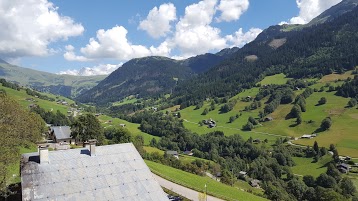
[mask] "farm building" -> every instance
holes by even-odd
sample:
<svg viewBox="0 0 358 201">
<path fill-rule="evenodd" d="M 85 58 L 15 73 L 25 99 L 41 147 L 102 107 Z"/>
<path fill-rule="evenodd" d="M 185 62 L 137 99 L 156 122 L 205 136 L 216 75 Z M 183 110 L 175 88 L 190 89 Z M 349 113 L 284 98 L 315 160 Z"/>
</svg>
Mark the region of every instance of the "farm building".
<svg viewBox="0 0 358 201">
<path fill-rule="evenodd" d="M 72 149 L 60 151 L 49 151 L 45 148 L 40 148 L 38 152 L 26 154 L 22 154 L 21 168 L 22 200 L 26 201 L 33 200 L 82 200 L 86 201 L 103 200 L 147 200 L 160 201 L 168 200 L 166 195 L 155 179 L 138 152 L 132 143 L 128 143 L 95 147 L 97 145 L 91 144 L 88 148 Z"/>
<path fill-rule="evenodd" d="M 50 127 L 50 132 L 49 136 L 54 142 L 59 143 L 67 142 L 68 143 L 73 143 L 75 142 L 73 138 L 72 140 L 71 134 L 71 130 L 69 126 L 52 126 L 54 127 Z"/>
<path fill-rule="evenodd" d="M 125 124 L 119 124 L 120 127 L 125 127 L 127 125 Z"/>
<path fill-rule="evenodd" d="M 177 159 L 179 159 L 179 155 L 177 151 L 166 151 L 167 156 L 168 155 L 171 155 Z"/>
<path fill-rule="evenodd" d="M 348 173 L 350 168 L 350 166 L 348 164 L 342 163 L 338 165 L 337 166 L 338 170 L 343 173 Z"/>
<path fill-rule="evenodd" d="M 301 139 L 309 139 L 313 138 L 312 135 L 306 134 L 302 136 L 301 135 Z"/>
<path fill-rule="evenodd" d="M 256 179 L 254 179 L 250 181 L 250 185 L 253 187 L 260 187 L 259 183 L 260 185 L 260 181 Z"/>
</svg>

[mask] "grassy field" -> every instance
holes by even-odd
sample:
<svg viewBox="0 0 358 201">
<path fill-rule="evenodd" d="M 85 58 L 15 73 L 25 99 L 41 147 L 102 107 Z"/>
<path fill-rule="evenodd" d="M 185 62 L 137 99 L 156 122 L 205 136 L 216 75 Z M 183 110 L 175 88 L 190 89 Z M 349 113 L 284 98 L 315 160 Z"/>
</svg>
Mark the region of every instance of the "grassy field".
<svg viewBox="0 0 358 201">
<path fill-rule="evenodd" d="M 189 173 L 170 167 L 150 161 L 145 161 L 147 165 L 148 165 L 152 172 L 166 179 L 195 190 L 200 192 L 204 192 L 204 185 L 207 184 L 207 188 L 208 194 L 228 200 L 248 200 L 246 201 L 255 200 L 267 200 L 263 198 L 238 189 L 234 187 L 229 186 L 216 181 L 208 177 L 203 177 Z"/>
<path fill-rule="evenodd" d="M 214 131 L 222 131 L 227 135 L 240 134 L 244 139 L 253 138 L 257 138 L 262 140 L 268 138 L 270 145 L 275 141 L 276 137 L 263 134 L 264 133 L 276 134 L 282 136 L 299 137 L 305 134 L 310 134 L 315 132 L 320 126 L 322 120 L 326 117 L 331 117 L 333 121 L 332 127 L 327 131 L 319 133 L 319 136 L 310 140 L 301 140 L 295 141 L 295 143 L 312 146 L 315 140 L 322 146 L 328 147 L 331 144 L 335 144 L 340 154 L 354 157 L 358 157 L 358 136 L 356 132 L 358 116 L 358 109 L 354 108 L 345 108 L 350 98 L 345 98 L 335 95 L 335 92 L 328 92 L 329 86 L 340 86 L 345 81 L 337 81 L 352 77 L 351 72 L 347 72 L 344 74 L 333 74 L 324 76 L 313 85 L 311 87 L 319 90 L 323 85 L 324 92 L 314 92 L 310 97 L 306 99 L 306 107 L 307 111 L 302 114 L 303 124 L 296 126 L 295 119 L 286 119 L 287 114 L 289 113 L 293 105 L 291 104 L 281 105 L 270 115 L 275 119 L 270 122 L 265 122 L 253 130 L 253 132 L 245 132 L 241 131 L 242 126 L 246 123 L 249 116 L 257 118 L 260 109 L 249 111 L 242 111 L 251 102 L 242 102 L 240 99 L 248 96 L 255 97 L 259 90 L 257 87 L 242 92 L 231 98 L 239 100 L 232 111 L 223 114 L 219 111 L 222 104 L 216 105 L 216 109 L 210 112 L 206 115 L 201 115 L 205 108 L 210 108 L 210 101 L 204 102 L 204 106 L 198 110 L 194 110 L 195 106 L 188 107 L 180 111 L 185 127 L 199 134 L 203 134 Z M 278 75 L 269 76 L 260 82 L 262 84 L 283 84 L 287 82 L 288 78 L 283 74 L 276 74 Z M 217 127 L 213 128 L 208 128 L 205 126 L 199 126 L 197 122 L 211 118 L 217 122 Z M 242 115 L 232 123 L 228 122 L 230 117 L 240 113 L 240 111 Z M 323 105 L 316 105 L 321 97 L 327 98 L 327 103 Z M 296 96 L 303 92 L 303 90 L 295 91 Z M 262 100 L 263 109 L 265 100 Z"/>
<path fill-rule="evenodd" d="M 159 137 L 150 135 L 139 130 L 139 124 L 132 123 L 118 118 L 112 118 L 106 115 L 101 115 L 98 117 L 103 127 L 115 127 L 119 128 L 120 126 L 120 124 L 125 124 L 127 129 L 135 136 L 137 135 L 141 135 L 144 139 L 144 143 L 145 145 L 149 145 L 149 144 L 153 137 L 154 138 L 158 140 L 160 139 Z M 113 122 L 108 122 L 111 121 Z"/>
<path fill-rule="evenodd" d="M 281 85 L 286 84 L 289 79 L 290 78 L 286 78 L 286 76 L 282 73 L 280 74 L 273 75 L 271 76 L 267 76 L 260 82 L 258 83 L 262 85 L 262 86 L 265 85 L 274 84 Z"/>
<path fill-rule="evenodd" d="M 265 135 L 260 133 L 252 132 L 245 132 L 241 131 L 242 126 L 246 124 L 248 119 L 250 116 L 257 117 L 260 109 L 249 111 L 241 111 L 247 106 L 251 103 L 241 101 L 240 98 L 250 96 L 255 96 L 258 92 L 260 88 L 251 88 L 253 89 L 243 91 L 231 99 L 239 99 L 233 109 L 233 110 L 227 113 L 221 113 L 220 109 L 223 104 L 217 104 L 215 110 L 211 111 L 206 115 L 201 115 L 201 114 L 205 108 L 210 108 L 211 101 L 205 102 L 203 107 L 195 111 L 195 106 L 188 107 L 180 111 L 181 115 L 184 120 L 184 126 L 190 130 L 199 134 L 204 134 L 215 131 L 222 131 L 227 135 L 240 134 L 245 140 L 251 137 L 255 139 L 262 139 L 260 140 L 268 139 L 271 144 L 275 141 L 277 137 L 273 136 Z M 216 121 L 217 127 L 213 128 L 209 128 L 206 126 L 200 126 L 197 122 L 211 118 Z M 242 115 L 232 123 L 229 123 L 230 116 L 234 116 L 241 113 Z"/>
<path fill-rule="evenodd" d="M 124 100 L 112 103 L 113 106 L 117 106 L 133 103 L 134 103 L 139 99 L 137 99 L 133 97 L 128 97 L 124 99 Z"/>
<path fill-rule="evenodd" d="M 327 155 L 323 157 L 318 161 L 319 162 L 314 163 L 312 158 L 294 157 L 293 158 L 293 159 L 296 164 L 296 165 L 291 168 L 294 174 L 303 175 L 311 175 L 315 177 L 318 177 L 321 173 L 325 173 L 327 170 L 327 164 L 332 160 L 332 156 L 331 155 Z"/>
<path fill-rule="evenodd" d="M 148 153 L 152 153 L 157 152 L 162 155 L 164 155 L 164 151 L 154 147 L 147 146 L 143 146 L 143 149 Z"/>
<path fill-rule="evenodd" d="M 40 99 L 29 95 L 27 95 L 25 90 L 21 90 L 19 91 L 12 89 L 4 87 L 0 84 L 0 89 L 4 89 L 8 95 L 14 98 L 21 105 L 25 108 L 27 108 L 31 104 L 36 104 L 40 106 L 40 107 L 50 111 L 51 109 L 56 112 L 58 109 L 62 114 L 67 114 L 67 113 L 69 106 L 62 105 L 58 104 L 54 101 L 55 102 Z M 75 102 L 67 98 L 61 96 L 57 96 L 50 94 L 45 93 L 47 94 L 43 94 L 48 96 L 54 98 L 58 97 L 58 99 L 63 99 L 67 101 L 70 105 L 71 104 Z M 33 98 L 36 102 L 32 102 L 25 100 L 27 98 Z"/>
</svg>

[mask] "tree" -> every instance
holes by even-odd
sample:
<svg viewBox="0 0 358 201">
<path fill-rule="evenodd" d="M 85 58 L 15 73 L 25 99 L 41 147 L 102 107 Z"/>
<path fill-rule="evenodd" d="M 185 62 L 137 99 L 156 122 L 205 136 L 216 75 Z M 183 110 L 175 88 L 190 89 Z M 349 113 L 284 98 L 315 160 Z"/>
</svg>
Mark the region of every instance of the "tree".
<svg viewBox="0 0 358 201">
<path fill-rule="evenodd" d="M 328 130 L 332 125 L 332 121 L 330 117 L 326 117 L 321 123 L 321 129 L 326 130 Z"/>
<path fill-rule="evenodd" d="M 334 178 L 336 180 L 337 184 L 341 179 L 340 173 L 334 164 L 335 163 L 329 163 L 327 169 L 326 174 Z"/>
<path fill-rule="evenodd" d="M 117 128 L 111 127 L 105 129 L 104 134 L 106 138 L 106 139 L 110 140 L 110 144 L 127 143 L 132 141 L 132 135 L 129 131 L 128 129 L 120 127 L 121 128 Z"/>
<path fill-rule="evenodd" d="M 207 115 L 209 112 L 210 111 L 206 108 L 205 108 L 201 115 Z"/>
<path fill-rule="evenodd" d="M 327 100 L 325 97 L 320 97 L 322 98 L 318 101 L 318 105 L 321 105 L 326 104 Z"/>
<path fill-rule="evenodd" d="M 355 98 L 351 98 L 349 102 L 348 103 L 348 107 L 353 107 L 357 105 L 357 99 Z"/>
<path fill-rule="evenodd" d="M 346 177 L 344 177 L 341 182 L 340 185 L 341 190 L 342 188 L 342 193 L 346 198 L 350 198 L 352 195 L 353 197 L 356 192 L 357 192 L 356 188 L 351 180 L 352 179 L 350 179 Z"/>
<path fill-rule="evenodd" d="M 309 187 L 315 187 L 316 185 L 314 177 L 310 175 L 305 175 L 303 178 L 304 183 Z"/>
<path fill-rule="evenodd" d="M 246 122 L 248 123 L 244 125 L 242 129 L 246 131 L 251 131 L 254 127 L 254 125 L 250 122 Z"/>
<path fill-rule="evenodd" d="M 251 116 L 248 118 L 248 121 L 252 123 L 254 125 L 258 125 L 258 121 L 254 118 Z"/>
<path fill-rule="evenodd" d="M 317 153 L 319 153 L 319 147 L 317 141 L 315 141 L 313 147 L 314 151 Z"/>
<path fill-rule="evenodd" d="M 104 132 L 102 127 L 99 121 L 93 114 L 89 113 L 88 114 L 82 115 L 77 118 L 71 126 L 72 132 L 71 134 L 73 138 L 78 139 L 79 139 L 83 142 L 85 142 L 91 139 L 96 139 L 98 144 L 102 144 L 104 139 Z"/>
<path fill-rule="evenodd" d="M 178 119 L 179 118 L 181 118 L 181 113 L 179 111 L 177 114 Z"/>
<path fill-rule="evenodd" d="M 301 115 L 299 115 L 296 120 L 296 124 L 299 125 L 302 123 L 302 119 Z"/>
<path fill-rule="evenodd" d="M 235 121 L 236 117 L 234 116 L 230 116 L 229 121 L 231 123 Z"/>
<path fill-rule="evenodd" d="M 333 188 L 337 185 L 336 180 L 332 177 L 326 174 L 327 173 L 322 173 L 316 180 L 317 185 L 318 185 L 325 188 Z"/>
<path fill-rule="evenodd" d="M 290 112 L 291 117 L 296 118 L 301 114 L 301 109 L 299 105 L 295 104 L 292 108 Z"/>
</svg>

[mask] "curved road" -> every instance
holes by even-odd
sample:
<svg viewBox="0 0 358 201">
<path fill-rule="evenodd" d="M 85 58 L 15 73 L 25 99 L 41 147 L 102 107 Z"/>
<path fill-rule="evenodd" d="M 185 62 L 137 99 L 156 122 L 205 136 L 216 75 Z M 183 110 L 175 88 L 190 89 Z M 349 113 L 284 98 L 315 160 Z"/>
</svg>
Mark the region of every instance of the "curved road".
<svg viewBox="0 0 358 201">
<path fill-rule="evenodd" d="M 195 201 L 199 201 L 199 192 L 196 191 L 180 185 L 174 183 L 163 178 L 158 176 L 158 175 L 153 174 L 153 176 L 160 185 L 161 186 L 166 188 L 189 199 Z M 223 201 L 223 200 L 212 196 L 208 196 L 207 199 L 207 201 Z"/>
</svg>

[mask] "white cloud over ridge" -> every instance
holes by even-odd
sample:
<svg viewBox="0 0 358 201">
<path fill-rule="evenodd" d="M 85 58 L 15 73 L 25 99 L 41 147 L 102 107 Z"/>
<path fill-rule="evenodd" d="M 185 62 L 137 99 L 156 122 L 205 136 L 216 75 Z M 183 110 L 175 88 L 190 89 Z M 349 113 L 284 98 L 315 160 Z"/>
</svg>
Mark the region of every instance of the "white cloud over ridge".
<svg viewBox="0 0 358 201">
<path fill-rule="evenodd" d="M 291 24 L 305 24 L 309 22 L 314 18 L 316 17 L 324 11 L 342 1 L 343 0 L 296 0 L 296 3 L 300 11 L 299 10 L 299 15 L 290 19 L 289 22 L 281 22 L 280 24 L 286 23 Z"/>
<path fill-rule="evenodd" d="M 101 29 L 97 31 L 96 38 L 90 38 L 89 42 L 86 46 L 81 48 L 80 51 L 84 56 L 80 56 L 76 55 L 73 51 L 74 48 L 66 48 L 66 51 L 64 55 L 65 59 L 72 61 L 86 61 L 95 59 L 112 58 L 122 61 L 131 60 L 129 59 L 143 57 L 153 55 L 168 56 L 171 49 L 168 46 L 166 42 L 164 42 L 158 47 L 150 46 L 152 47 L 148 48 L 142 45 L 135 45 L 128 41 L 127 36 L 128 31 L 122 26 L 116 26 L 112 28 L 107 30 Z"/>
<path fill-rule="evenodd" d="M 234 20 L 238 20 L 242 14 L 248 10 L 249 6 L 249 0 L 221 0 L 217 8 L 220 12 L 221 10 L 221 14 L 219 18 L 216 19 L 219 21 L 225 21 L 229 22 Z"/>
<path fill-rule="evenodd" d="M 209 52 L 218 51 L 224 48 L 235 46 L 241 46 L 253 40 L 263 30 L 255 28 L 252 28 L 245 33 L 241 28 L 235 33 L 226 36 L 222 34 L 221 30 L 213 25 L 213 21 L 216 15 L 220 15 L 220 21 L 228 21 L 237 20 L 247 9 L 249 5 L 248 0 L 203 0 L 196 3 L 189 5 L 185 8 L 185 12 L 176 23 L 175 28 L 171 30 L 171 22 L 176 21 L 176 7 L 172 4 L 163 4 L 158 7 L 154 7 L 149 13 L 146 19 L 141 22 L 138 28 L 145 31 L 154 38 L 165 36 L 163 42 L 157 47 L 153 46 L 147 47 L 142 45 L 132 44 L 127 37 L 128 32 L 126 28 L 122 26 L 116 26 L 106 30 L 102 29 L 98 30 L 96 36 L 90 39 L 87 45 L 80 49 L 80 55 L 76 55 L 73 47 L 66 48 L 65 59 L 72 61 L 83 61 L 110 58 L 125 61 L 135 58 L 149 56 L 166 56 L 174 58 L 186 58 L 192 56 Z M 166 20 L 162 19 L 165 15 L 170 17 Z M 174 57 L 172 51 L 177 50 Z"/>
<path fill-rule="evenodd" d="M 81 35 L 83 33 L 84 29 L 82 25 L 74 22 L 70 17 L 62 16 L 58 13 L 58 8 L 46 0 L 33 1 L 13 0 L 0 0 L 0 26 L 4 31 L 0 31 L 0 57 L 7 58 L 16 58 L 26 56 L 44 56 L 49 54 L 54 51 L 50 49 L 49 50 L 48 45 L 53 42 L 60 40 L 66 40 L 70 37 Z"/>
<path fill-rule="evenodd" d="M 108 75 L 117 69 L 122 66 L 123 63 L 122 63 L 114 65 L 115 64 L 101 64 L 97 66 L 91 67 L 84 67 L 79 70 L 68 70 L 59 72 L 58 74 L 64 74 L 78 76 L 87 76 L 104 75 Z"/>
<path fill-rule="evenodd" d="M 175 20 L 176 20 L 176 7 L 171 3 L 167 3 L 169 4 L 164 4 L 160 5 L 159 10 L 156 6 L 151 10 L 150 11 L 146 19 L 140 22 L 138 29 L 145 30 L 151 37 L 155 38 L 159 38 L 167 35 L 168 32 L 170 32 L 171 27 L 170 23 Z"/>
<path fill-rule="evenodd" d="M 242 29 L 243 28 L 241 28 L 232 35 L 225 36 L 227 37 L 225 38 L 233 44 L 232 47 L 234 46 L 241 47 L 245 45 L 245 44 L 254 40 L 262 31 L 261 29 L 257 28 L 252 28 L 248 31 L 244 33 Z"/>
</svg>

